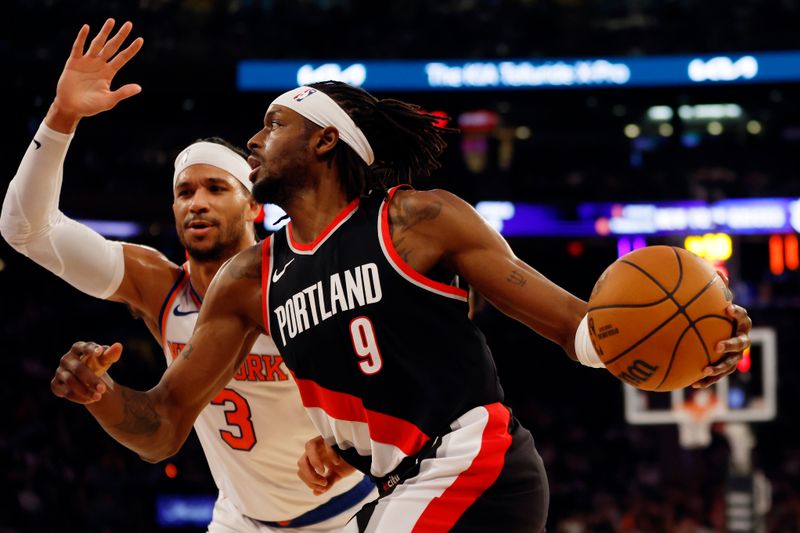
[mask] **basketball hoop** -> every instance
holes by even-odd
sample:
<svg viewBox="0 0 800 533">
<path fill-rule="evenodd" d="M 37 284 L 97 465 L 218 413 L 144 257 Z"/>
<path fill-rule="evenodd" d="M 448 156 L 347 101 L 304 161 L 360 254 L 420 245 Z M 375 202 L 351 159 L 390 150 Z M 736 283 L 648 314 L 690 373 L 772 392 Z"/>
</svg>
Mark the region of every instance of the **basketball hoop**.
<svg viewBox="0 0 800 533">
<path fill-rule="evenodd" d="M 705 448 L 711 444 L 711 425 L 713 421 L 713 416 L 719 409 L 716 395 L 709 389 L 698 389 L 685 401 L 679 405 L 676 412 L 679 432 L 679 444 L 686 449 Z"/>
</svg>

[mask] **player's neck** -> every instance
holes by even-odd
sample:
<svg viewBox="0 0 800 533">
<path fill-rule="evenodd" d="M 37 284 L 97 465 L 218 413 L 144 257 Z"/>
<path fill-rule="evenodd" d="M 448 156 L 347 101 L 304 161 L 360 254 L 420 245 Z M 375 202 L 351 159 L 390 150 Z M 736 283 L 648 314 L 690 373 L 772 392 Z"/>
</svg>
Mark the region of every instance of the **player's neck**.
<svg viewBox="0 0 800 533">
<path fill-rule="evenodd" d="M 348 199 L 341 187 L 338 179 L 323 179 L 313 186 L 297 192 L 285 209 L 292 222 L 292 237 L 296 242 L 306 244 L 313 242 L 343 210 L 353 199 Z"/>
</svg>

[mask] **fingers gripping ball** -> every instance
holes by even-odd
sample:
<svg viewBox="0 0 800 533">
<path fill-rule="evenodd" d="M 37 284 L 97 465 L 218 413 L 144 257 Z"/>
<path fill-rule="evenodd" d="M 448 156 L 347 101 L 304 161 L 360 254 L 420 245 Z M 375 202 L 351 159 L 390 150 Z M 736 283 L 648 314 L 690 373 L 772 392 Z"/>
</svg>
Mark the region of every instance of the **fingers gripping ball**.
<svg viewBox="0 0 800 533">
<path fill-rule="evenodd" d="M 595 285 L 589 303 L 588 319 L 590 338 L 599 356 L 610 372 L 625 382 L 643 390 L 670 391 L 686 387 L 703 377 L 703 368 L 716 362 L 722 355 L 715 352 L 716 343 L 734 336 L 735 324 L 724 312 L 732 297 L 723 280 L 706 261 L 683 249 L 666 246 L 651 246 L 634 251 L 620 258 L 606 270 Z"/>
</svg>

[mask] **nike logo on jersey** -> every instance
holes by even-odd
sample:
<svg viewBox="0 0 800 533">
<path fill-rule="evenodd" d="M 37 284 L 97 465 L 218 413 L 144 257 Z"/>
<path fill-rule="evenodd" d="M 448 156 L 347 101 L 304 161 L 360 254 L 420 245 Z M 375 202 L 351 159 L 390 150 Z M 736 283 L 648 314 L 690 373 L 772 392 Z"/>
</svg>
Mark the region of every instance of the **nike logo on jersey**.
<svg viewBox="0 0 800 533">
<path fill-rule="evenodd" d="M 179 317 L 181 316 L 185 316 L 197 313 L 199 313 L 199 310 L 183 311 L 180 310 L 180 306 L 179 305 L 174 308 L 173 313 L 174 315 Z"/>
<path fill-rule="evenodd" d="M 37 150 L 41 147 L 41 143 L 35 139 L 33 139 L 33 141 L 35 145 L 35 150 Z"/>
<path fill-rule="evenodd" d="M 294 258 L 287 263 L 286 264 L 280 272 L 275 271 L 273 274 L 272 281 L 274 283 L 276 283 L 284 274 L 289 265 L 296 259 Z"/>
</svg>

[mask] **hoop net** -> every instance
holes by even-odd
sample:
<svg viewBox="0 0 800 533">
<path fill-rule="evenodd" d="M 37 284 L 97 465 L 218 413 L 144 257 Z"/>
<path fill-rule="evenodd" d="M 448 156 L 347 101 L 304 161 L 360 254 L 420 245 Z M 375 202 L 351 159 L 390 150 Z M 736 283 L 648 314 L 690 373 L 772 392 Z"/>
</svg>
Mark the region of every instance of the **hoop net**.
<svg viewBox="0 0 800 533">
<path fill-rule="evenodd" d="M 713 415 L 721 410 L 715 394 L 708 389 L 697 389 L 693 394 L 677 407 L 677 413 L 680 445 L 687 449 L 694 449 L 707 447 L 711 442 L 711 425 L 714 420 Z"/>
</svg>

